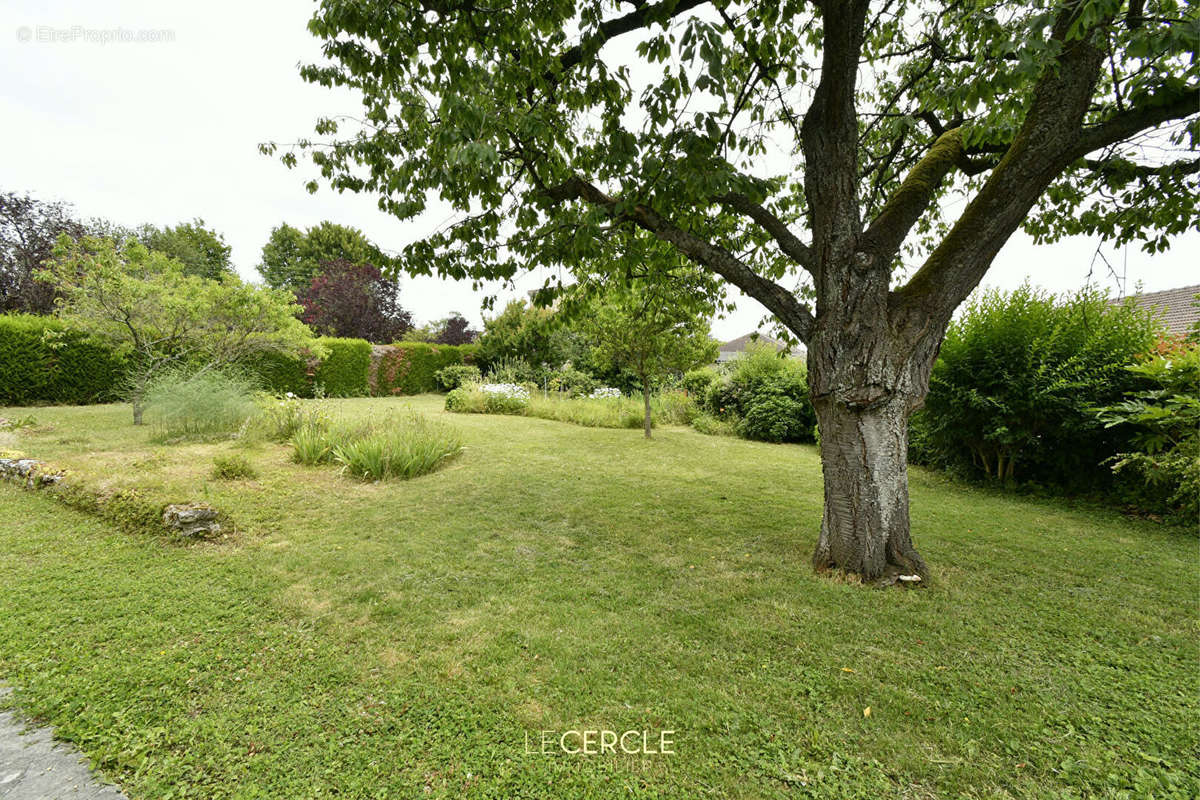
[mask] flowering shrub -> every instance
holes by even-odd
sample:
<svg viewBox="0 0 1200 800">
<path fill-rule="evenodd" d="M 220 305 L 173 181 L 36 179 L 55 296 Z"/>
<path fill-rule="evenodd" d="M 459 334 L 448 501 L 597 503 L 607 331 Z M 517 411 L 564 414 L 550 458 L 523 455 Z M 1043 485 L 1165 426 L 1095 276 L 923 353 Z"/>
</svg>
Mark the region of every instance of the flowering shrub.
<svg viewBox="0 0 1200 800">
<path fill-rule="evenodd" d="M 451 391 L 447 396 L 445 408 L 450 411 L 464 413 L 523 414 L 528 407 L 530 396 L 528 388 L 515 383 L 490 383 L 484 384 L 465 385 Z"/>
<path fill-rule="evenodd" d="M 519 384 L 509 383 L 488 383 L 480 385 L 480 390 L 487 394 L 493 395 L 497 395 L 509 398 L 529 400 L 529 390 L 525 387 Z"/>
<path fill-rule="evenodd" d="M 618 389 L 613 387 L 597 387 L 589 396 L 594 399 L 611 398 L 618 398 L 622 396 L 622 392 Z"/>
</svg>

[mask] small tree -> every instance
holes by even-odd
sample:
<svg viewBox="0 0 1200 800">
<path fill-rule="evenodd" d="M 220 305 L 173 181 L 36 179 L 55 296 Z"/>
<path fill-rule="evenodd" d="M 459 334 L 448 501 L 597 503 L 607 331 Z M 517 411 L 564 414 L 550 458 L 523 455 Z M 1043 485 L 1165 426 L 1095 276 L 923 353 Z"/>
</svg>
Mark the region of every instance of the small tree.
<svg viewBox="0 0 1200 800">
<path fill-rule="evenodd" d="M 232 276 L 221 282 L 186 274 L 179 263 L 132 240 L 119 250 L 113 240 L 85 237 L 77 242 L 63 235 L 39 278 L 54 285 L 59 294 L 57 312 L 77 327 L 108 342 L 129 361 L 127 392 L 133 407 L 134 425 L 141 425 L 146 388 L 165 369 L 185 364 L 194 365 L 201 371 L 232 363 L 260 349 L 296 353 L 318 348 L 308 328 L 296 318 L 297 308 L 286 292 L 247 285 Z"/>
<path fill-rule="evenodd" d="M 589 315 L 585 325 L 596 341 L 592 355 L 601 366 L 625 369 L 636 376 L 644 401 L 644 435 L 651 439 L 651 393 L 654 385 L 669 373 L 680 373 L 714 361 L 717 355 L 718 345 L 709 334 L 709 322 L 713 309 L 702 301 L 686 302 L 687 291 L 673 291 L 665 284 L 635 282 L 605 293 Z"/>
<path fill-rule="evenodd" d="M 378 268 L 369 264 L 356 265 L 343 259 L 322 264 L 322 271 L 314 277 L 308 289 L 299 294 L 298 301 L 304 307 L 301 319 L 319 333 L 334 336 L 362 338 L 375 343 L 391 343 L 413 327 L 411 313 L 400 307 L 398 282 L 384 277 Z"/>
</svg>

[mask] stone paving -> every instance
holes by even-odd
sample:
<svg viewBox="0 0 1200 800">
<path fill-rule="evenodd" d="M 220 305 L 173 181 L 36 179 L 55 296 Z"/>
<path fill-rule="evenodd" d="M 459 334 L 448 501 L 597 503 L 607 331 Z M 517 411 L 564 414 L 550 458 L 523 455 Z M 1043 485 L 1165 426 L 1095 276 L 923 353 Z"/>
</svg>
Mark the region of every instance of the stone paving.
<svg viewBox="0 0 1200 800">
<path fill-rule="evenodd" d="M 0 800 L 126 800 L 125 795 L 109 784 L 104 783 L 92 773 L 82 755 L 69 745 L 54 742 L 49 728 L 31 728 L 12 712 L 0 711 Z M 0 686 L 0 699 L 11 692 Z"/>
</svg>

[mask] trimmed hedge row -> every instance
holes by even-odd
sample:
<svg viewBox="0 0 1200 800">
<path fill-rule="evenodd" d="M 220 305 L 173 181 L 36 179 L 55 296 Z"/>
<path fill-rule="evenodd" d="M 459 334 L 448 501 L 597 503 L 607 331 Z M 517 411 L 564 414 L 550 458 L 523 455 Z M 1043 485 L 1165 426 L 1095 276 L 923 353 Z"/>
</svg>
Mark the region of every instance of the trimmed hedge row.
<svg viewBox="0 0 1200 800">
<path fill-rule="evenodd" d="M 477 345 L 439 345 L 408 343 L 375 347 L 361 339 L 322 337 L 319 341 L 329 351 L 321 361 L 271 352 L 257 353 L 243 360 L 239 366 L 256 376 L 264 389 L 277 394 L 291 393 L 301 397 L 313 397 L 317 387 L 330 397 L 385 396 L 439 391 L 435 375 L 442 367 L 474 363 Z M 0 316 L 0 405 L 87 404 L 117 399 L 125 369 L 123 360 L 114 355 L 110 347 L 75 330 L 56 318 L 17 314 Z"/>
<path fill-rule="evenodd" d="M 26 405 L 44 403 L 85 404 L 108 401 L 113 398 L 124 375 L 124 363 L 107 346 L 71 329 L 55 318 L 20 314 L 0 315 L 0 405 Z"/>
<path fill-rule="evenodd" d="M 371 364 L 372 348 L 370 343 L 361 339 L 322 337 L 319 341 L 329 350 L 328 354 L 317 367 L 314 374 L 314 383 L 321 386 L 325 395 L 332 397 L 354 397 L 367 395 L 369 391 L 368 375 Z"/>
<path fill-rule="evenodd" d="M 368 375 L 371 364 L 372 345 L 364 340 L 348 338 L 321 337 L 317 340 L 329 351 L 323 359 L 299 357 L 275 352 L 256 353 L 243 361 L 241 366 L 256 376 L 265 390 L 280 395 L 290 393 L 302 398 L 312 398 L 319 386 L 324 396 L 335 397 L 354 397 L 368 395 Z"/>
<path fill-rule="evenodd" d="M 370 374 L 370 390 L 372 395 L 379 396 L 420 394 L 437 391 L 439 387 L 436 378 L 436 373 L 446 367 L 459 364 L 474 364 L 478 349 L 478 345 L 444 345 L 409 342 L 378 348 L 373 369 Z"/>
</svg>

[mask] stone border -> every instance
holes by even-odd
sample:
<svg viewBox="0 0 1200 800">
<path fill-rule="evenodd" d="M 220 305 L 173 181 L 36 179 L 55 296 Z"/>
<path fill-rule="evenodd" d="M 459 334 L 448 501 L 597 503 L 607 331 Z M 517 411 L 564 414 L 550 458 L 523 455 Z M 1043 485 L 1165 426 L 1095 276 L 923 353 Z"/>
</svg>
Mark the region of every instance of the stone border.
<svg viewBox="0 0 1200 800">
<path fill-rule="evenodd" d="M 185 541 L 213 539 L 222 533 L 221 513 L 206 503 L 187 503 L 175 504 L 157 503 L 133 489 L 106 493 L 69 480 L 65 470 L 55 468 L 41 460 L 23 457 L 0 457 L 0 479 L 33 491 L 44 490 L 68 506 L 97 515 L 106 521 L 133 532 L 166 533 Z"/>
</svg>

